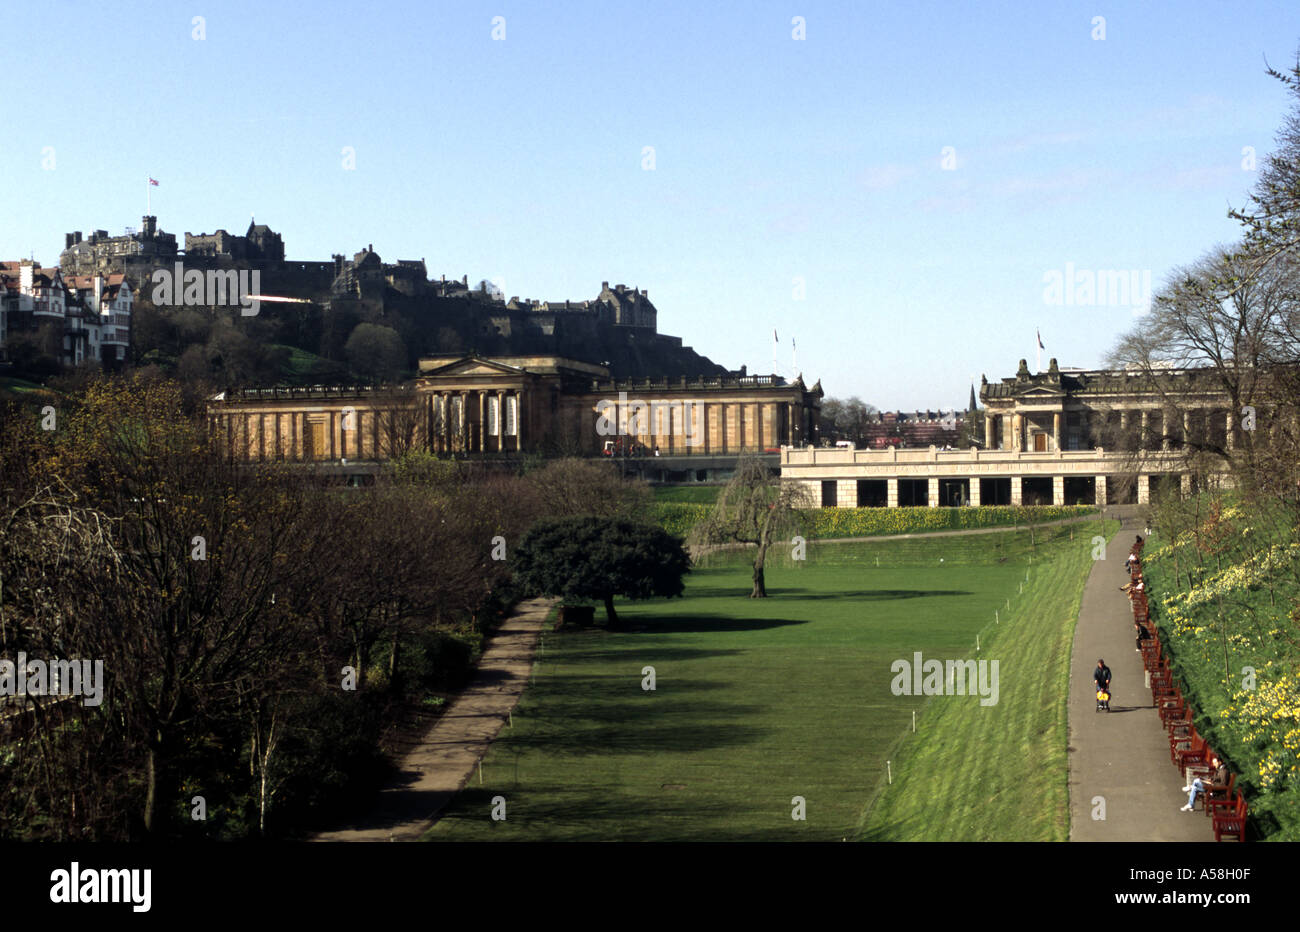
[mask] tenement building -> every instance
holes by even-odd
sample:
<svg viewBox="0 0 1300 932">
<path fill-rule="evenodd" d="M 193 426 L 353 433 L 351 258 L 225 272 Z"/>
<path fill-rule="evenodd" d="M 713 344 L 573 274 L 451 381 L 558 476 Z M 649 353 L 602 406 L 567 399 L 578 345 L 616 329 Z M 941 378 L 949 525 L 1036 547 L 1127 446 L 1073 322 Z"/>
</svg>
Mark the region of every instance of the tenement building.
<svg viewBox="0 0 1300 932">
<path fill-rule="evenodd" d="M 1230 451 L 1239 442 L 1241 428 L 1212 369 L 1169 370 L 1158 377 L 1127 370 L 1061 370 L 1053 358 L 1047 371 L 1032 375 L 1023 359 L 1016 375 L 993 384 L 982 378 L 982 438 L 964 450 L 887 448 L 883 450 L 821 449 L 795 446 L 781 450 L 782 480 L 804 484 L 816 503 L 835 507 L 1146 503 L 1160 482 L 1174 482 L 1187 490 L 1194 482 L 1183 451 L 1186 446 L 1213 446 Z"/>
<path fill-rule="evenodd" d="M 417 448 L 440 454 L 504 454 L 534 451 L 564 455 L 725 456 L 817 442 L 823 389 L 771 375 L 615 380 L 605 366 L 558 356 L 486 357 L 472 355 L 422 358 L 418 379 L 401 388 L 274 388 L 222 393 L 209 405 L 209 423 L 215 439 L 231 456 L 247 461 L 304 461 L 385 460 Z"/>
</svg>

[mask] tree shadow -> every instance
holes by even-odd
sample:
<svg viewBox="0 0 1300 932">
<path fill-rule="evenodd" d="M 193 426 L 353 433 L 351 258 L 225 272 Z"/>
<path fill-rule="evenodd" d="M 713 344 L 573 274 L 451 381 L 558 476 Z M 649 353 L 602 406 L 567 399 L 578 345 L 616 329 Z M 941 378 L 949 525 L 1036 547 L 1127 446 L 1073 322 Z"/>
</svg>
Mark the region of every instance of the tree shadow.
<svg viewBox="0 0 1300 932">
<path fill-rule="evenodd" d="M 974 594 L 967 590 L 906 590 L 896 589 L 841 591 L 828 592 L 804 589 L 783 589 L 769 589 L 769 595 L 796 594 L 801 601 L 853 599 L 863 601 L 878 601 L 945 596 L 968 596 Z"/>
</svg>

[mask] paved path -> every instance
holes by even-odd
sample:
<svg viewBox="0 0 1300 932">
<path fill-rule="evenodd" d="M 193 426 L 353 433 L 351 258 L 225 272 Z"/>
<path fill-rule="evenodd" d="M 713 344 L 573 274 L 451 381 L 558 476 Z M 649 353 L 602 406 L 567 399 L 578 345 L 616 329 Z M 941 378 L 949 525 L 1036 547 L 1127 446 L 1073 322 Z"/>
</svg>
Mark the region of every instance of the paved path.
<svg viewBox="0 0 1300 932">
<path fill-rule="evenodd" d="M 382 791 L 375 809 L 359 824 L 346 829 L 314 835 L 313 841 L 414 841 L 432 826 L 438 813 L 468 781 L 478 761 L 499 732 L 518 701 L 528 677 L 539 633 L 553 600 L 535 599 L 522 602 L 491 639 L 480 660 L 474 679 L 401 762 L 399 779 Z"/>
<path fill-rule="evenodd" d="M 1178 809 L 1187 802 L 1180 771 L 1170 762 L 1168 739 L 1153 704 L 1140 655 L 1135 649 L 1132 613 L 1127 595 L 1117 590 L 1127 579 L 1122 567 L 1136 535 L 1135 507 L 1120 509 L 1126 520 L 1106 549 L 1106 559 L 1095 563 L 1085 586 L 1073 645 L 1069 705 L 1069 777 L 1072 841 L 1213 841 L 1213 831 L 1198 802 L 1196 812 L 1184 813 Z M 1098 658 L 1104 658 L 1112 673 L 1111 713 L 1097 712 L 1092 676 Z M 1095 796 L 1104 798 L 1105 820 L 1093 818 Z"/>
</svg>

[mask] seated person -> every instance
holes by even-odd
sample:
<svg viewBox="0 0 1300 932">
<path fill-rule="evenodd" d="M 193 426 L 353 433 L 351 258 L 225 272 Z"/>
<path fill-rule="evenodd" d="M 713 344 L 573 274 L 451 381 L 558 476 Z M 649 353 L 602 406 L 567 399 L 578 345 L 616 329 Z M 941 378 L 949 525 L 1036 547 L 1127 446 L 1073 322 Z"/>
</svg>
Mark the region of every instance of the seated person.
<svg viewBox="0 0 1300 932">
<path fill-rule="evenodd" d="M 1212 756 L 1210 763 L 1215 768 L 1211 784 L 1206 784 L 1198 777 L 1182 789 L 1189 793 L 1187 805 L 1181 807 L 1180 811 L 1187 812 L 1193 811 L 1196 798 L 1198 794 L 1208 791 L 1226 790 L 1229 779 L 1229 774 L 1226 765 L 1220 762 L 1217 756 Z"/>
<path fill-rule="evenodd" d="M 1143 645 L 1143 641 L 1147 640 L 1151 638 L 1151 634 L 1144 625 L 1135 620 L 1136 638 L 1136 649 L 1140 651 Z"/>
</svg>

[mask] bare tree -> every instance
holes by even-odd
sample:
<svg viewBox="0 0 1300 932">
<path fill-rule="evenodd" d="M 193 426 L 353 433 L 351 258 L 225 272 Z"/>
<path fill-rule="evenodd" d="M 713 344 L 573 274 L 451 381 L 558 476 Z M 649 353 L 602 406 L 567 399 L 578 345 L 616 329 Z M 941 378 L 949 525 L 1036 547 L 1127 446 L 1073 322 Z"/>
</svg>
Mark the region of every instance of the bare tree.
<svg viewBox="0 0 1300 932">
<path fill-rule="evenodd" d="M 804 527 L 806 509 L 811 507 L 811 498 L 802 486 L 791 483 L 782 483 L 757 456 L 743 456 L 738 461 L 735 474 L 720 494 L 713 512 L 696 526 L 692 534 L 693 549 L 710 544 L 740 543 L 756 546 L 750 598 L 767 598 L 764 571 L 767 553 L 773 543 Z"/>
</svg>

